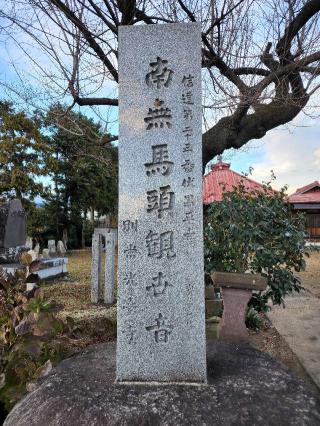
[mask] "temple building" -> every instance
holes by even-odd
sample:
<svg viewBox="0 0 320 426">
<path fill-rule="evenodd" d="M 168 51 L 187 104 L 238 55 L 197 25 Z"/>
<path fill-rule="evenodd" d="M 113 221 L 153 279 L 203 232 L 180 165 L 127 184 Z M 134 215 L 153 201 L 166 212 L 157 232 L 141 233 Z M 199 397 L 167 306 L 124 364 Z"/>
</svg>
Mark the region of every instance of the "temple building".
<svg viewBox="0 0 320 426">
<path fill-rule="evenodd" d="M 211 170 L 208 174 L 203 177 L 203 200 L 204 206 L 216 201 L 221 201 L 222 199 L 223 192 L 232 192 L 235 187 L 242 183 L 247 191 L 260 189 L 264 186 L 257 182 L 230 169 L 230 164 L 223 162 L 220 159 L 217 163 L 212 166 Z"/>
<path fill-rule="evenodd" d="M 306 225 L 307 229 L 308 237 L 313 240 L 320 239 L 320 185 L 319 181 L 315 181 L 310 184 L 296 190 L 296 192 L 289 196 L 288 199 L 294 210 L 302 212 L 306 214 Z"/>
<path fill-rule="evenodd" d="M 252 190 L 262 189 L 263 185 L 230 169 L 230 164 L 221 161 L 221 158 L 218 162 L 212 165 L 210 172 L 203 177 L 203 204 L 206 206 L 213 202 L 222 201 L 223 192 L 230 192 L 242 182 L 248 192 Z M 292 206 L 294 210 L 305 213 L 307 224 L 306 229 L 309 239 L 315 240 L 320 238 L 320 183 L 316 181 L 299 189 L 293 194 L 288 197 L 288 201 Z"/>
</svg>

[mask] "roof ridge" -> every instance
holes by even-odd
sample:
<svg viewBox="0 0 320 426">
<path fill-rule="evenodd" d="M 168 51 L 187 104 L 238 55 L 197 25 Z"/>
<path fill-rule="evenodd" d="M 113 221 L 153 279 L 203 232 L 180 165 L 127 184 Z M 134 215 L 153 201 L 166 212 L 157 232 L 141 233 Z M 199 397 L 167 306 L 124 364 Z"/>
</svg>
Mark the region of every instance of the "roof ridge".
<svg viewBox="0 0 320 426">
<path fill-rule="evenodd" d="M 320 186 L 319 180 L 318 182 L 317 180 L 313 182 L 300 188 L 297 188 L 295 192 L 292 194 L 290 195 L 301 194 L 302 194 L 310 189 L 311 189 L 316 186 Z"/>
</svg>

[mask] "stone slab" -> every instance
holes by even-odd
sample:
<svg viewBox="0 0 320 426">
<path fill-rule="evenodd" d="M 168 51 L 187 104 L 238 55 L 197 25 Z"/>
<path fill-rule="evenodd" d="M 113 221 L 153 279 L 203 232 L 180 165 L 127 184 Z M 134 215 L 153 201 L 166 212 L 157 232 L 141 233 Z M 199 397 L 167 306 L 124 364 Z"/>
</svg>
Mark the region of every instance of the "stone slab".
<svg viewBox="0 0 320 426">
<path fill-rule="evenodd" d="M 118 337 L 117 376 L 118 381 L 171 381 L 206 382 L 204 285 L 203 272 L 202 180 L 201 79 L 201 29 L 198 23 L 183 24 L 132 26 L 119 28 L 119 219 Z"/>
<path fill-rule="evenodd" d="M 68 273 L 68 258 L 64 257 L 62 258 L 58 258 L 42 259 L 40 269 L 36 273 L 40 280 L 53 277 L 58 275 Z M 22 269 L 25 267 L 18 263 L 15 264 L 9 264 L 2 267 L 7 273 L 14 274 L 17 269 Z"/>
<path fill-rule="evenodd" d="M 320 388 L 320 299 L 307 292 L 303 292 L 293 296 L 289 296 L 285 298 L 285 308 L 276 306 L 272 307 L 271 311 L 267 313 L 269 318 L 277 330 L 286 341 L 316 385 Z"/>
<path fill-rule="evenodd" d="M 29 394 L 13 408 L 3 426 L 72 426 L 128 425 L 177 426 L 195 425 L 208 426 L 246 426 L 250 425 L 261 426 L 314 426 L 320 424 L 320 400 L 306 385 L 284 366 L 266 354 L 256 350 L 246 344 L 234 344 L 222 342 L 212 342 L 207 346 L 208 372 L 208 385 L 147 385 L 115 384 L 115 368 L 116 360 L 114 344 L 103 344 L 87 350 L 82 354 L 61 362 L 41 383 L 38 389 Z"/>
<path fill-rule="evenodd" d="M 262 291 L 267 288 L 267 279 L 259 274 L 240 273 L 220 272 L 213 272 L 211 276 L 214 286 L 219 287 L 226 287 L 242 289 L 247 290 L 257 290 Z"/>
</svg>

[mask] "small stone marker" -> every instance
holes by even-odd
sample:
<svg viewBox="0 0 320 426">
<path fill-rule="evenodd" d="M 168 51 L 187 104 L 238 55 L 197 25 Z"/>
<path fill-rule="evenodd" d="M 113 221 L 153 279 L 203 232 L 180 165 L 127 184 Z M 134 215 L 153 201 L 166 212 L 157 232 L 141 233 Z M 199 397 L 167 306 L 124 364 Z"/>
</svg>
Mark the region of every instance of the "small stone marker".
<svg viewBox="0 0 320 426">
<path fill-rule="evenodd" d="M 43 249 L 42 252 L 42 257 L 45 259 L 49 258 L 50 254 L 49 253 L 49 249 Z"/>
<path fill-rule="evenodd" d="M 56 245 L 55 240 L 48 240 L 48 247 L 50 255 L 55 254 L 56 254 Z"/>
<path fill-rule="evenodd" d="M 39 256 L 40 248 L 40 244 L 38 243 L 37 242 L 34 248 L 34 250 Z"/>
<path fill-rule="evenodd" d="M 203 265 L 201 123 L 201 29 L 199 23 L 183 24 L 133 26 L 119 27 L 119 96 L 120 104 L 119 175 L 119 251 L 117 373 L 117 381 L 149 381 L 206 383 L 205 321 Z"/>
<path fill-rule="evenodd" d="M 65 255 L 66 251 L 63 241 L 59 240 L 57 243 L 57 254 L 59 255 L 63 255 L 61 256 Z"/>
</svg>

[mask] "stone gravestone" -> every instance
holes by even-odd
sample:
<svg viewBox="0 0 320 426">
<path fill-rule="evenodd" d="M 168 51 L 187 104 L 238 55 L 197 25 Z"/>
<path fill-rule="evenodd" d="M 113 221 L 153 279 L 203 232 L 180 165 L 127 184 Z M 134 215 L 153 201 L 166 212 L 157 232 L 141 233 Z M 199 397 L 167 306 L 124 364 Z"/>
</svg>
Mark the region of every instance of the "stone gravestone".
<svg viewBox="0 0 320 426">
<path fill-rule="evenodd" d="M 4 205 L 0 206 L 0 263 L 6 263 L 17 262 L 26 242 L 26 215 L 20 200 L 15 199 Z"/>
<path fill-rule="evenodd" d="M 198 23 L 187 24 L 153 25 L 119 28 L 119 101 L 120 110 L 119 169 L 119 251 L 117 373 L 117 381 L 149 381 L 206 383 L 205 319 L 203 259 L 201 125 L 201 29 Z"/>
<path fill-rule="evenodd" d="M 56 253 L 56 244 L 55 240 L 48 240 L 48 244 L 49 254 L 51 255 L 55 255 Z"/>
<path fill-rule="evenodd" d="M 57 243 L 57 254 L 61 256 L 64 256 L 66 253 L 66 249 L 64 245 L 63 241 L 59 240 Z"/>
<path fill-rule="evenodd" d="M 97 303 L 103 299 L 105 303 L 110 304 L 114 302 L 115 271 L 115 249 L 117 237 L 116 229 L 106 228 L 96 228 L 92 237 L 92 263 L 91 286 L 91 299 L 92 303 Z M 105 258 L 104 279 L 102 279 L 103 259 L 103 252 L 105 252 Z"/>
</svg>

